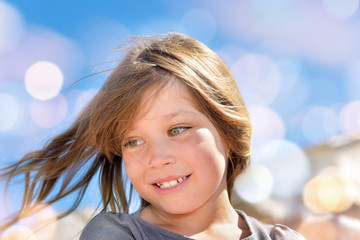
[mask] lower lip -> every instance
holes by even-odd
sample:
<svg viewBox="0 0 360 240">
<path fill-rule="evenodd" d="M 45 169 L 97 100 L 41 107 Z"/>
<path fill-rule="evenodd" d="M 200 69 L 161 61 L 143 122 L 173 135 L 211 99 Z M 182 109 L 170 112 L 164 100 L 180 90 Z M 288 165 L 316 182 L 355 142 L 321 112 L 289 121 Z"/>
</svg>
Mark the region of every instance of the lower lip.
<svg viewBox="0 0 360 240">
<path fill-rule="evenodd" d="M 179 190 L 186 185 L 188 181 L 191 176 L 190 174 L 186 179 L 179 184 L 174 187 L 169 188 L 165 188 L 163 189 L 157 186 L 158 185 L 153 185 L 156 191 L 161 194 L 168 194 Z"/>
</svg>

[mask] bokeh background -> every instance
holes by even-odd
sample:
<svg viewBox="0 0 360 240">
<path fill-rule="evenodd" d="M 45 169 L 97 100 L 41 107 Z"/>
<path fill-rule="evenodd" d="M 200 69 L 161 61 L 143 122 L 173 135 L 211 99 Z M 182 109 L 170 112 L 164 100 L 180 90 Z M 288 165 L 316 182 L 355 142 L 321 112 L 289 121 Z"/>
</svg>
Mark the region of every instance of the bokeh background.
<svg viewBox="0 0 360 240">
<path fill-rule="evenodd" d="M 356 239 L 360 231 L 360 62 L 360 23 L 359 0 L 239 0 L 127 1 L 88 1 L 0 0 L 0 158 L 1 166 L 18 160 L 27 152 L 41 147 L 50 138 L 69 126 L 81 109 L 97 91 L 107 77 L 106 73 L 85 77 L 110 68 L 119 58 L 119 52 L 114 49 L 133 35 L 151 34 L 172 31 L 181 32 L 202 41 L 220 55 L 230 68 L 248 105 L 254 127 L 252 164 L 247 174 L 236 180 L 233 205 L 266 222 L 279 222 L 289 225 L 311 239 Z M 67 207 L 73 199 L 69 198 L 46 209 L 41 213 L 29 219 L 25 219 L 4 233 L 0 239 L 15 239 L 15 235 L 26 235 L 28 239 L 77 239 L 79 233 L 100 201 L 95 181 L 76 213 L 37 232 L 35 228 L 42 219 L 55 217 L 57 213 Z M 21 197 L 21 185 L 13 185 L 5 205 L 5 199 L 0 199 L 0 218 L 18 207 Z"/>
</svg>

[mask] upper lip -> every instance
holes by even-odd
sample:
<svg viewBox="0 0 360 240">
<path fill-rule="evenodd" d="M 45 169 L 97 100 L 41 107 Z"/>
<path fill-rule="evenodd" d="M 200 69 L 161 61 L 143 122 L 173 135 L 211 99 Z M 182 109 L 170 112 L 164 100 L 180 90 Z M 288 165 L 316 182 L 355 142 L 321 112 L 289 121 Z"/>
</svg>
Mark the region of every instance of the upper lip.
<svg viewBox="0 0 360 240">
<path fill-rule="evenodd" d="M 175 180 L 177 180 L 184 177 L 188 177 L 189 175 L 188 173 L 187 175 L 171 176 L 170 176 L 163 178 L 159 178 L 153 181 L 152 184 L 161 184 L 165 182 L 169 182 Z"/>
</svg>

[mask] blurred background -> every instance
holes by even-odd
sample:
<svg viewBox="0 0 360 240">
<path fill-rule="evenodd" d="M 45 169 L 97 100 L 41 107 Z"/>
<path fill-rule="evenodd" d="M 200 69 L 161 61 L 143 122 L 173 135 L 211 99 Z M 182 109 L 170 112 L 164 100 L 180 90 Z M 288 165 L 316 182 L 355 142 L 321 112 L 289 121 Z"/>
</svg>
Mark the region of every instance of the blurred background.
<svg viewBox="0 0 360 240">
<path fill-rule="evenodd" d="M 87 76 L 110 68 L 119 57 L 119 53 L 112 50 L 132 36 L 175 31 L 183 33 L 202 41 L 220 55 L 230 68 L 248 105 L 254 127 L 252 164 L 247 173 L 236 180 L 233 204 L 265 222 L 287 224 L 310 239 L 359 239 L 360 231 L 360 25 L 359 0 L 222 0 L 144 1 L 86 1 L 0 0 L 0 166 L 19 160 L 25 153 L 39 148 L 45 144 L 46 140 L 68 127 L 82 108 L 97 91 L 106 78 L 107 74 L 100 74 L 83 79 Z M 93 214 L 100 201 L 96 182 L 93 183 L 77 212 L 38 231 L 36 227 L 44 219 L 55 219 L 58 212 L 66 208 L 73 199 L 69 198 L 45 209 L 31 218 L 22 220 L 16 225 L 2 233 L 0 239 L 77 239 L 82 228 Z M 21 199 L 21 185 L 12 185 L 7 201 L 0 199 L 0 219 L 17 208 Z M 1 193 L 5 184 L 0 184 Z"/>
</svg>

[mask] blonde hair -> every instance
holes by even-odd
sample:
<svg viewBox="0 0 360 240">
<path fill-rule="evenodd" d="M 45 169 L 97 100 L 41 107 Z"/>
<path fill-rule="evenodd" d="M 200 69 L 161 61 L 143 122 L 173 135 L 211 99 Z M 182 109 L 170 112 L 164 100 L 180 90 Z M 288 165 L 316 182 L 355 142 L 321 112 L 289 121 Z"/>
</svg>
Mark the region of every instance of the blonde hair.
<svg viewBox="0 0 360 240">
<path fill-rule="evenodd" d="M 18 215 L 12 218 L 7 224 L 14 223 L 20 218 L 29 214 L 40 203 L 51 204 L 72 193 L 76 193 L 77 197 L 70 209 L 62 215 L 66 216 L 77 208 L 92 178 L 99 172 L 99 185 L 104 211 L 128 212 L 132 193 L 132 186 L 127 198 L 125 179 L 123 179 L 122 158 L 121 150 L 124 136 L 135 115 L 143 93 L 152 86 L 164 85 L 171 79 L 175 79 L 185 84 L 201 112 L 207 116 L 217 129 L 228 147 L 227 183 L 228 191 L 231 193 L 236 176 L 248 166 L 250 157 L 251 126 L 247 109 L 236 83 L 229 69 L 219 56 L 202 43 L 185 35 L 172 33 L 139 37 L 134 37 L 127 46 L 125 56 L 118 66 L 114 68 L 111 74 L 101 89 L 79 116 L 69 129 L 54 138 L 40 150 L 27 154 L 19 161 L 7 168 L 1 170 L 1 176 L 8 179 L 7 184 L 15 176 L 25 174 L 25 191 L 21 209 Z"/>
</svg>

